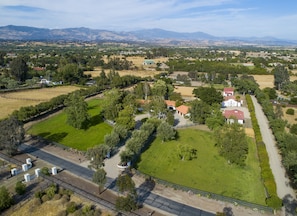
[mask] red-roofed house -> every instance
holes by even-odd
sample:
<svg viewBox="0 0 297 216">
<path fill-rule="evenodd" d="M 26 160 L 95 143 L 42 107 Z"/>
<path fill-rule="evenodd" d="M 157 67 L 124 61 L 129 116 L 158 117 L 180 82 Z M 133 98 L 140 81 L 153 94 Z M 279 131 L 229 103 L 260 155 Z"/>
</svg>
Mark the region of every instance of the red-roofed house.
<svg viewBox="0 0 297 216">
<path fill-rule="evenodd" d="M 222 107 L 241 107 L 242 103 L 241 105 L 241 102 L 237 101 L 235 97 L 236 96 L 226 96 L 225 98 L 224 96 L 224 101 L 222 103 Z"/>
<path fill-rule="evenodd" d="M 167 106 L 167 108 L 172 110 L 176 110 L 176 102 L 174 101 L 169 100 L 165 100 L 165 102 Z"/>
<path fill-rule="evenodd" d="M 189 107 L 185 105 L 182 105 L 176 108 L 177 113 L 181 115 L 182 116 L 189 116 L 190 115 L 189 111 Z"/>
<path fill-rule="evenodd" d="M 227 88 L 224 88 L 223 94 L 224 98 L 226 96 L 233 96 L 234 94 L 234 88 L 230 87 L 226 87 Z"/>
<path fill-rule="evenodd" d="M 235 122 L 236 120 L 239 124 L 243 124 L 244 122 L 244 113 L 242 111 L 235 109 L 233 110 L 225 110 L 223 113 L 223 114 L 226 119 L 229 124 L 230 122 L 230 124 Z"/>
</svg>

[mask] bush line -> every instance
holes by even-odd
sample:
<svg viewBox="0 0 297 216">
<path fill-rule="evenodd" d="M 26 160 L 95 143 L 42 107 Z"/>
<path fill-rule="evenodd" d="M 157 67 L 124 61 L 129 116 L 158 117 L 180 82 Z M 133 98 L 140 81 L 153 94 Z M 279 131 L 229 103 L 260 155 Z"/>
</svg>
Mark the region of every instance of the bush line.
<svg viewBox="0 0 297 216">
<path fill-rule="evenodd" d="M 263 142 L 261 133 L 260 129 L 255 113 L 255 109 L 250 95 L 246 95 L 246 99 L 249 110 L 250 111 L 251 119 L 254 131 L 257 149 L 259 161 L 260 163 L 261 172 L 261 176 L 264 186 L 266 190 L 266 204 L 271 207 L 275 209 L 279 209 L 282 205 L 282 200 L 278 197 L 276 189 L 276 185 L 272 171 L 270 167 L 268 154 L 267 153 L 265 143 Z"/>
</svg>

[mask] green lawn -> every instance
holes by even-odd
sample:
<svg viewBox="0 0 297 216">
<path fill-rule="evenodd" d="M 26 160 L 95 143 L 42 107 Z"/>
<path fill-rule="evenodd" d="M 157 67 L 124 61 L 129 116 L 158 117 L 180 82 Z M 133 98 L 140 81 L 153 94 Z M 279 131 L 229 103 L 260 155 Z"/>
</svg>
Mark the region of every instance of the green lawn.
<svg viewBox="0 0 297 216">
<path fill-rule="evenodd" d="M 62 144 L 69 147 L 84 151 L 88 148 L 94 146 L 94 145 L 103 143 L 104 139 L 104 135 L 108 134 L 112 131 L 112 127 L 102 121 L 102 119 L 99 114 L 101 110 L 101 100 L 95 99 L 88 102 L 88 111 L 91 117 L 88 128 L 85 130 L 79 130 L 72 127 L 66 124 L 66 115 L 64 112 L 46 120 L 36 124 L 32 126 L 28 132 L 30 134 L 41 136 L 46 139 L 54 141 Z"/>
<path fill-rule="evenodd" d="M 229 165 L 225 159 L 218 154 L 218 150 L 214 145 L 213 133 L 192 129 L 182 129 L 178 130 L 179 138 L 178 140 L 163 143 L 157 138 L 145 152 L 141 156 L 140 161 L 137 165 L 139 170 L 144 173 L 170 182 L 222 195 L 259 204 L 265 205 L 265 197 L 263 185 L 260 180 L 260 173 L 259 164 L 257 159 L 256 148 L 255 144 L 250 139 L 249 146 L 249 153 L 246 167 L 242 168 L 233 165 Z M 185 143 L 189 144 L 197 149 L 197 158 L 190 161 L 181 161 L 177 156 L 177 143 Z"/>
</svg>

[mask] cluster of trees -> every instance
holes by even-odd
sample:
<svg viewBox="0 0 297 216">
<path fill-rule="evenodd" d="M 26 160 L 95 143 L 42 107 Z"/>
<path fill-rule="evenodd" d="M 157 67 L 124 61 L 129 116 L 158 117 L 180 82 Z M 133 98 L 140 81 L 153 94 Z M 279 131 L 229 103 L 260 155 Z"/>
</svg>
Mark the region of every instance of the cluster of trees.
<svg viewBox="0 0 297 216">
<path fill-rule="evenodd" d="M 128 212 L 135 210 L 138 208 L 137 201 L 137 194 L 135 186 L 135 184 L 132 179 L 130 175 L 128 173 L 124 173 L 119 175 L 116 181 L 116 185 L 118 189 L 121 194 L 116 200 L 116 204 L 115 205 L 117 210 L 122 210 Z"/>
<path fill-rule="evenodd" d="M 191 119 L 194 123 L 205 124 L 211 129 L 216 129 L 214 128 L 221 127 L 225 122 L 225 120 L 220 109 L 223 98 L 222 94 L 214 88 L 212 87 L 198 87 L 193 90 L 193 94 L 200 100 L 197 99 L 191 102 L 190 107 L 191 105 L 190 112 L 190 117 Z"/>
<path fill-rule="evenodd" d="M 21 144 L 24 138 L 25 132 L 22 122 L 21 122 L 13 116 L 9 117 L 10 118 L 5 119 L 0 122 L 0 131 L 1 129 L 0 138 L 0 150 L 5 150 L 7 154 L 12 155 L 16 153 L 19 145 Z"/>
<path fill-rule="evenodd" d="M 111 57 L 113 58 L 108 58 L 108 62 L 103 64 L 103 68 L 105 69 L 122 70 L 127 70 L 132 69 L 133 63 L 134 62 L 129 61 L 125 58 L 121 59 L 117 57 Z"/>
<path fill-rule="evenodd" d="M 216 142 L 216 146 L 218 146 L 220 155 L 221 155 L 227 159 L 229 163 L 236 164 L 240 166 L 244 166 L 245 165 L 245 161 L 248 153 L 248 143 L 246 135 L 244 130 L 238 123 L 234 123 L 232 124 L 226 124 L 222 127 L 215 131 Z"/>
</svg>

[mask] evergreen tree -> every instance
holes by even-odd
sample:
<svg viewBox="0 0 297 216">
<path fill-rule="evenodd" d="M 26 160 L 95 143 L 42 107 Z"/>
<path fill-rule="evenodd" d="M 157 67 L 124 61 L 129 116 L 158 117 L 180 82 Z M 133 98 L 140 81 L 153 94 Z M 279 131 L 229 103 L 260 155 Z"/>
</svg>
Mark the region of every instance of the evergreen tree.
<svg viewBox="0 0 297 216">
<path fill-rule="evenodd" d="M 81 129 L 85 127 L 86 127 L 87 121 L 89 120 L 88 107 L 87 103 L 85 102 L 83 97 L 77 92 L 75 92 L 71 94 L 70 95 L 65 101 L 67 117 L 67 123 L 77 129 Z"/>
<path fill-rule="evenodd" d="M 227 124 L 215 133 L 216 137 L 216 146 L 218 146 L 220 155 L 224 156 L 228 161 L 228 162 L 236 164 L 240 166 L 244 166 L 245 165 L 245 161 L 248 153 L 248 142 L 246 136 L 246 135 L 243 129 L 239 124 L 235 123 L 233 124 Z"/>
<path fill-rule="evenodd" d="M 13 203 L 13 199 L 8 190 L 5 186 L 1 186 L 3 187 L 0 187 L 0 213 L 3 209 L 4 210 L 10 207 Z"/>
<path fill-rule="evenodd" d="M 14 59 L 13 59 L 11 63 L 10 64 L 11 72 L 14 77 L 20 82 L 22 82 L 26 80 L 28 71 L 28 67 L 26 63 L 26 62 L 23 57 L 18 57 Z"/>
<path fill-rule="evenodd" d="M 4 149 L 9 155 L 16 153 L 18 147 L 24 139 L 25 131 L 23 127 L 23 125 L 19 120 L 18 121 L 14 115 L 9 118 L 1 121 L 0 124 L 0 132 L 1 130 L 0 137 L 0 149 Z"/>
<path fill-rule="evenodd" d="M 288 70 L 283 66 L 281 65 L 277 65 L 273 71 L 272 71 L 274 75 L 274 86 L 275 86 L 277 90 L 282 90 L 284 86 L 290 82 L 290 78 Z"/>
</svg>

